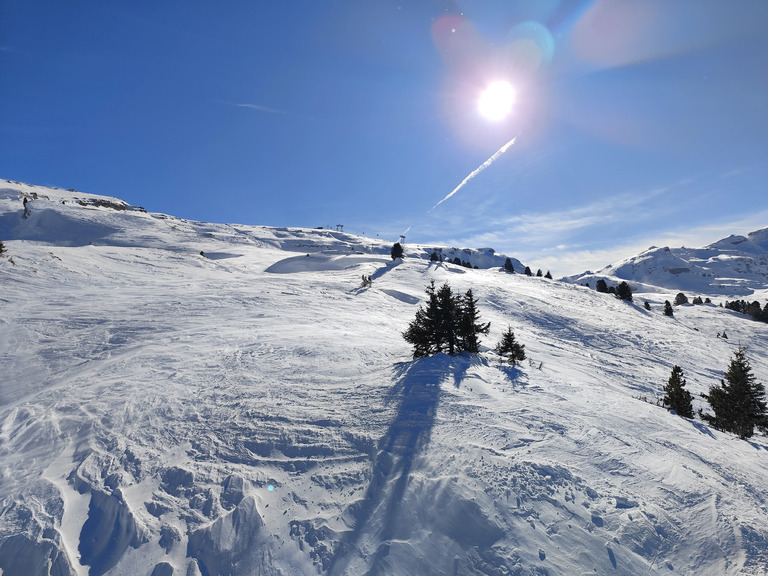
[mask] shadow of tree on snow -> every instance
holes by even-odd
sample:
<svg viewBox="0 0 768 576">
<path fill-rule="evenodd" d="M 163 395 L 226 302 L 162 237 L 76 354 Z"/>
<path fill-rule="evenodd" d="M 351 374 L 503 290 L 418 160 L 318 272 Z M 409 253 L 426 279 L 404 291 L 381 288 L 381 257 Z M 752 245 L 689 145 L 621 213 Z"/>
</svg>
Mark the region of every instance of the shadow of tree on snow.
<svg viewBox="0 0 768 576">
<path fill-rule="evenodd" d="M 440 394 L 440 382 L 453 373 L 455 367 L 452 357 L 441 354 L 434 357 L 420 359 L 398 365 L 395 369 L 395 376 L 399 378 L 391 396 L 400 400 L 396 413 L 386 432 L 379 441 L 374 459 L 371 480 L 364 497 L 350 506 L 345 513 L 352 521 L 352 529 L 344 535 L 328 568 L 327 574 L 343 574 L 347 555 L 356 549 L 364 534 L 372 533 L 380 541 L 391 539 L 395 533 L 401 504 L 415 463 L 427 447 L 435 421 Z"/>
</svg>

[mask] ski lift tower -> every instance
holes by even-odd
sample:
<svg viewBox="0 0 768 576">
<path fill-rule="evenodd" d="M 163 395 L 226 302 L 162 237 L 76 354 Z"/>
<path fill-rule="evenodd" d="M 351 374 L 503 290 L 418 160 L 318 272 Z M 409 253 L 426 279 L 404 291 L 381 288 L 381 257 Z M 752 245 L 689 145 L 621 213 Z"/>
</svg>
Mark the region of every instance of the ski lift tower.
<svg viewBox="0 0 768 576">
<path fill-rule="evenodd" d="M 336 230 L 342 232 L 343 232 L 343 224 L 337 224 L 336 226 Z"/>
<path fill-rule="evenodd" d="M 405 235 L 400 235 L 399 239 L 399 243 L 404 243 L 405 237 Z"/>
</svg>

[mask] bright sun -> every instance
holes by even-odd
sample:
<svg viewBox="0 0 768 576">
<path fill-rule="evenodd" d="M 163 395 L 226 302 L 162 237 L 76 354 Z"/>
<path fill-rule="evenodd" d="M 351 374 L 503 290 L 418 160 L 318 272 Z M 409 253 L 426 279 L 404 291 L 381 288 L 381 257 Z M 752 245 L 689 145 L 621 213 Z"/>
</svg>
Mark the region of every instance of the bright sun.
<svg viewBox="0 0 768 576">
<path fill-rule="evenodd" d="M 511 111 L 515 96 L 514 88 L 506 81 L 498 81 L 490 84 L 480 96 L 478 102 L 478 109 L 481 115 L 487 119 L 493 121 L 498 121 L 503 119 L 509 115 Z"/>
</svg>

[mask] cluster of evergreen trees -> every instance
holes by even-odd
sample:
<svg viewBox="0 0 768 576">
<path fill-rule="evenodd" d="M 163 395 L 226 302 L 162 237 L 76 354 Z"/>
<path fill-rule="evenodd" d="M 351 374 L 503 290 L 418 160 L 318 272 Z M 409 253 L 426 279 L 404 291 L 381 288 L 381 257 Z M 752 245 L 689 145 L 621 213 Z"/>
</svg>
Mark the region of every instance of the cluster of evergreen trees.
<svg viewBox="0 0 768 576">
<path fill-rule="evenodd" d="M 442 352 L 453 354 L 465 351 L 475 353 L 479 352 L 479 335 L 488 333 L 491 324 L 479 322 L 480 316 L 471 288 L 464 296 L 454 295 L 448 283 L 436 290 L 434 279 L 426 289 L 428 297 L 427 303 L 416 312 L 416 316 L 402 336 L 412 345 L 415 358 L 430 356 Z"/>
<path fill-rule="evenodd" d="M 417 310 L 416 316 L 403 334 L 404 339 L 412 345 L 414 358 L 428 357 L 441 352 L 449 354 L 454 354 L 464 352 L 479 353 L 480 335 L 488 335 L 491 324 L 481 322 L 476 300 L 470 288 L 463 296 L 454 294 L 447 283 L 437 289 L 433 279 L 426 289 L 428 298 L 426 304 Z M 513 364 L 525 359 L 524 346 L 516 341 L 513 331 L 509 326 L 496 348 L 497 353 Z"/>
<path fill-rule="evenodd" d="M 734 433 L 743 439 L 753 436 L 756 427 L 764 431 L 768 428 L 768 415 L 764 386 L 756 381 L 747 358 L 745 348 L 740 347 L 736 352 L 719 386 L 711 386 L 708 394 L 702 395 L 713 411 L 714 415 L 699 410 L 700 417 L 717 429 Z M 686 383 L 682 369 L 675 365 L 667 384 L 664 388 L 665 394 L 662 402 L 683 417 L 693 418 L 692 397 L 685 387 Z"/>
<path fill-rule="evenodd" d="M 505 271 L 511 273 L 515 273 L 514 267 L 510 258 L 508 256 L 505 261 L 504 268 Z M 544 277 L 549 279 L 553 278 L 549 270 L 544 274 L 541 269 L 538 269 L 535 275 L 537 277 Z M 530 267 L 526 266 L 523 273 L 528 276 L 532 276 L 534 275 Z"/>
<path fill-rule="evenodd" d="M 602 293 L 609 293 L 614 295 L 620 299 L 631 302 L 633 301 L 633 297 L 631 289 L 627 282 L 623 281 L 616 286 L 608 286 L 606 281 L 602 278 L 596 281 L 596 291 Z"/>
<path fill-rule="evenodd" d="M 750 303 L 743 300 L 731 301 L 733 302 L 726 301 L 724 305 L 725 308 L 747 315 L 758 321 L 768 322 L 768 302 L 761 308 L 759 301 L 754 301 Z"/>
</svg>

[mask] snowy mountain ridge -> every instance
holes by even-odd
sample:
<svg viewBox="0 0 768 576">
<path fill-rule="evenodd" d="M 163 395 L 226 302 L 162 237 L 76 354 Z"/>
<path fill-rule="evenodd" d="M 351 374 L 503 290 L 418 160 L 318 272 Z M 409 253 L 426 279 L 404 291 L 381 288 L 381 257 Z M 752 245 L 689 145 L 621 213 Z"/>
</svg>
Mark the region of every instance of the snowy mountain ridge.
<svg viewBox="0 0 768 576">
<path fill-rule="evenodd" d="M 595 273 L 589 272 L 565 278 L 569 281 L 582 284 L 588 282 L 592 287 L 597 279 L 627 281 L 644 291 L 656 288 L 672 289 L 703 294 L 713 294 L 745 297 L 756 293 L 763 294 L 768 286 L 768 228 L 750 232 L 747 236 L 731 235 L 701 248 L 658 248 L 654 246 L 641 253 L 608 266 Z"/>
<path fill-rule="evenodd" d="M 676 307 L 674 318 L 663 317 L 661 304 L 678 290 L 637 293 L 651 311 L 575 284 L 503 272 L 504 257 L 489 250 L 462 252 L 479 269 L 428 260 L 435 247 L 406 245 L 406 259 L 392 262 L 389 243 L 334 231 L 201 223 L 132 209 L 122 200 L 0 181 L 0 238 L 8 251 L 0 257 L 0 574 L 6 576 L 323 574 L 525 575 L 598 574 L 761 575 L 768 564 L 768 442 L 762 435 L 744 441 L 671 413 L 655 404 L 674 364 L 682 365 L 697 408 L 708 408 L 699 396 L 720 379 L 735 348 L 746 343 L 757 380 L 768 383 L 768 327 L 733 312 L 711 305 Z M 415 360 L 401 334 L 415 315 L 430 280 L 449 283 L 458 294 L 472 288 L 483 319 L 492 323 L 479 355 L 438 356 Z M 510 325 L 529 358 L 519 366 L 504 365 L 491 349 Z M 373 278 L 371 287 L 361 286 L 361 275 Z"/>
</svg>

